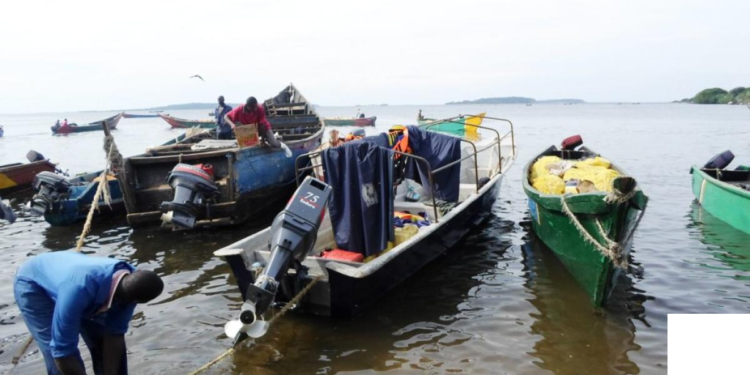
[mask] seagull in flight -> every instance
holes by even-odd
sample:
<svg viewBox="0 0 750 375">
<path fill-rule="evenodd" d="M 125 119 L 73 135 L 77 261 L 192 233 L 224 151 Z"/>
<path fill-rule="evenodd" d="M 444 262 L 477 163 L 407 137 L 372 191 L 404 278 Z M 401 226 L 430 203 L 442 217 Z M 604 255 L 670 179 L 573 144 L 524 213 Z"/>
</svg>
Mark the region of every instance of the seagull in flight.
<svg viewBox="0 0 750 375">
<path fill-rule="evenodd" d="M 203 81 L 205 81 L 201 76 L 196 74 L 197 75 L 194 75 L 188 78 L 198 78 L 202 80 Z"/>
</svg>

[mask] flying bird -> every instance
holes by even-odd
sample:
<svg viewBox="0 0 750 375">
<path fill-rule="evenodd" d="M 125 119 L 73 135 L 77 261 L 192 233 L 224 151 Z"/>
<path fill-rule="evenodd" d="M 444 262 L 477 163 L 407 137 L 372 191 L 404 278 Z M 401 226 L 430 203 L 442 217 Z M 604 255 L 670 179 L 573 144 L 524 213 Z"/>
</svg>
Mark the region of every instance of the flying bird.
<svg viewBox="0 0 750 375">
<path fill-rule="evenodd" d="M 198 78 L 202 80 L 203 81 L 205 81 L 201 76 L 196 74 L 197 75 L 194 75 L 188 78 Z"/>
</svg>

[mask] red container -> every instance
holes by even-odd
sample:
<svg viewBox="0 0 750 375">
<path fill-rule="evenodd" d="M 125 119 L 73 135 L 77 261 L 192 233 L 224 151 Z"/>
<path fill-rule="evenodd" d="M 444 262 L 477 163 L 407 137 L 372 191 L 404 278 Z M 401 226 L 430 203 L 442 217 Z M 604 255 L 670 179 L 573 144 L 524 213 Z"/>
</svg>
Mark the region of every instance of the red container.
<svg viewBox="0 0 750 375">
<path fill-rule="evenodd" d="M 321 258 L 340 260 L 344 261 L 357 262 L 361 263 L 364 259 L 364 257 L 361 253 L 352 252 L 344 250 L 334 249 L 335 250 L 326 251 L 322 254 Z"/>
<path fill-rule="evenodd" d="M 561 144 L 562 149 L 565 150 L 573 150 L 578 147 L 582 145 L 583 143 L 582 137 L 579 135 L 574 135 L 563 140 Z"/>
<path fill-rule="evenodd" d="M 207 163 L 203 164 L 198 164 L 197 167 L 198 167 L 211 176 L 211 178 L 214 178 L 214 169 L 212 165 Z"/>
</svg>

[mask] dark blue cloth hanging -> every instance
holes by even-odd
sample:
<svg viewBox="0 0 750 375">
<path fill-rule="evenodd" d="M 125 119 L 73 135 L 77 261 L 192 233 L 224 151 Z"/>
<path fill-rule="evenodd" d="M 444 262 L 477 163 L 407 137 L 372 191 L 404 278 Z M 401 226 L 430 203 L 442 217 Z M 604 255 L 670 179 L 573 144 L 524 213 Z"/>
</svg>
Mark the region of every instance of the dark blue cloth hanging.
<svg viewBox="0 0 750 375">
<path fill-rule="evenodd" d="M 429 162 L 431 170 L 435 170 L 461 158 L 460 138 L 430 131 L 426 131 L 416 126 L 408 126 L 409 146 L 412 150 L 412 154 L 424 158 Z M 461 163 L 457 163 L 451 167 L 434 175 L 433 180 L 435 198 L 449 202 L 457 202 L 459 197 L 459 191 Z M 428 175 L 423 163 L 415 161 L 407 164 L 406 176 L 421 183 L 426 193 L 431 194 Z"/>
<path fill-rule="evenodd" d="M 387 136 L 382 135 L 345 143 L 339 147 L 327 149 L 321 154 L 326 181 L 333 189 L 332 197 L 329 201 L 329 210 L 336 242 L 340 249 L 361 253 L 366 257 L 380 252 L 386 248 L 389 241 L 394 241 L 393 216 L 393 154 L 387 146 Z"/>
</svg>

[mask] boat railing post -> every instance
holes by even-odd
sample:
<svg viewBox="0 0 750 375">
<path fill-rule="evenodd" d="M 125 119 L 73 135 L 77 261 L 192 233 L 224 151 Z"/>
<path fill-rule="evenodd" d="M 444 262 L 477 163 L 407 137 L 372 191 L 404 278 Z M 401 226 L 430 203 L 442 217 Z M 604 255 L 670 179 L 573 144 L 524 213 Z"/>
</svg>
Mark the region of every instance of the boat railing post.
<svg viewBox="0 0 750 375">
<path fill-rule="evenodd" d="M 434 191 L 433 173 L 430 166 L 429 162 L 425 159 L 419 156 L 414 155 L 401 152 L 393 150 L 390 150 L 399 155 L 408 157 L 413 158 L 419 162 L 423 162 L 426 168 L 429 182 L 430 186 L 430 194 L 432 198 L 433 207 L 434 213 L 434 217 L 435 223 L 439 222 L 436 201 Z"/>
</svg>

